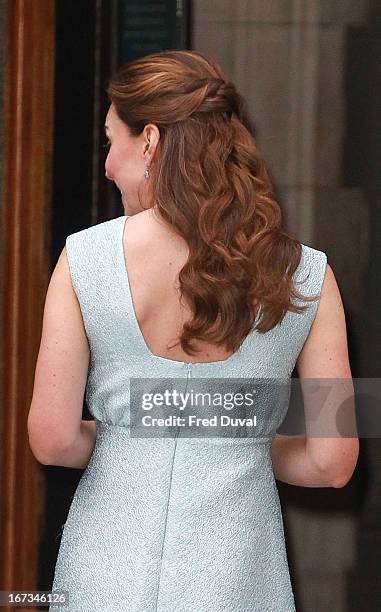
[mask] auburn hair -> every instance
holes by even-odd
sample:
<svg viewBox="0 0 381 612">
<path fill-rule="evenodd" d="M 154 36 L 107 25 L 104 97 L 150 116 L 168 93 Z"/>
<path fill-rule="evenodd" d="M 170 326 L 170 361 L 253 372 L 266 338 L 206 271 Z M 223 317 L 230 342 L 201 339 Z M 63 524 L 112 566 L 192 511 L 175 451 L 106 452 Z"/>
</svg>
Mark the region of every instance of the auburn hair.
<svg viewBox="0 0 381 612">
<path fill-rule="evenodd" d="M 287 311 L 302 313 L 308 306 L 293 304 L 292 299 L 316 300 L 319 296 L 304 296 L 297 291 L 293 282 L 293 276 L 300 263 L 302 252 L 301 243 L 281 228 L 281 208 L 275 198 L 272 179 L 254 138 L 254 127 L 247 113 L 245 100 L 226 76 L 215 59 L 193 50 L 168 50 L 144 56 L 121 66 L 109 82 L 107 93 L 119 119 L 125 123 L 131 136 L 139 136 L 148 123 L 155 124 L 160 131 L 160 138 L 150 170 L 150 191 L 148 208 L 155 207 L 163 220 L 186 241 L 189 249 L 188 260 L 179 273 L 179 287 L 193 314 L 193 318 L 185 324 L 177 342 L 187 354 L 194 355 L 197 351 L 190 341 L 197 338 L 225 347 L 234 353 L 253 328 L 265 333 L 281 322 Z"/>
</svg>

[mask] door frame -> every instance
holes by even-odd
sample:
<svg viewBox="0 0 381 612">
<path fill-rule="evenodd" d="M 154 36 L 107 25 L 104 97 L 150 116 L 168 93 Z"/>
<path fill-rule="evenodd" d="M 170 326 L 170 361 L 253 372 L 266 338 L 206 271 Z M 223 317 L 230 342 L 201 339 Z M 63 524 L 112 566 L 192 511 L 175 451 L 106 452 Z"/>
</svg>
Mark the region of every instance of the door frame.
<svg viewBox="0 0 381 612">
<path fill-rule="evenodd" d="M 0 408 L 1 431 L 0 436 L 0 578 L 2 590 L 34 590 L 38 577 L 38 553 L 43 518 L 44 496 L 44 480 L 43 467 L 35 459 L 29 447 L 27 420 L 32 396 L 35 366 L 39 347 L 44 303 L 49 280 L 50 244 L 51 185 L 55 27 L 55 0 L 8 0 L 7 7 L 4 93 L 3 195 L 1 211 L 2 318 L 3 326 L 2 361 L 4 365 L 2 376 L 2 400 Z"/>
</svg>

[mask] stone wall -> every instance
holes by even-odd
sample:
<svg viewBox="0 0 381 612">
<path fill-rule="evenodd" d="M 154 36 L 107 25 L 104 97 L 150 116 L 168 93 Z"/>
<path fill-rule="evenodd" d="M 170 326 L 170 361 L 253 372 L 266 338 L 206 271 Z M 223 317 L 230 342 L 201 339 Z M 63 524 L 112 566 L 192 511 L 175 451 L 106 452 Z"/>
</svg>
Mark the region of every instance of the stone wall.
<svg viewBox="0 0 381 612">
<path fill-rule="evenodd" d="M 247 99 L 252 118 L 257 128 L 257 141 L 275 178 L 287 228 L 303 242 L 326 252 L 339 284 L 348 317 L 348 335 L 356 334 L 351 325 L 363 312 L 370 253 L 370 207 L 363 187 L 344 180 L 343 166 L 347 108 L 346 71 L 348 33 L 357 28 L 366 28 L 375 15 L 370 13 L 371 0 L 339 0 L 273 0 L 267 3 L 260 0 L 194 0 L 193 48 L 215 57 Z M 348 583 L 357 566 L 356 523 L 355 497 L 357 485 L 355 481 L 341 490 L 319 490 L 280 486 L 298 612 L 313 610 L 333 610 L 343 612 L 350 609 Z M 353 377 L 361 375 L 352 370 Z"/>
</svg>

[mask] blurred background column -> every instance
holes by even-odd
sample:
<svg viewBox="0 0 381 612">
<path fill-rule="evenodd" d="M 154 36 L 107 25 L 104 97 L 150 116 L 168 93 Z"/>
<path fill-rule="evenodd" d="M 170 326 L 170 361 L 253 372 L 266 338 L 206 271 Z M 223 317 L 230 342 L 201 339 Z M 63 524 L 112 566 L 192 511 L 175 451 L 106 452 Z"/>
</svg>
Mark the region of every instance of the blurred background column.
<svg viewBox="0 0 381 612">
<path fill-rule="evenodd" d="M 371 64 L 368 55 L 361 65 L 362 75 L 355 73 L 370 86 L 366 94 L 359 81 L 353 83 L 354 33 L 374 28 L 377 18 L 368 0 L 297 0 L 264 2 L 260 0 L 193 0 L 193 48 L 216 57 L 246 98 L 256 130 L 256 138 L 272 172 L 287 229 L 306 244 L 326 252 L 338 282 L 345 303 L 352 376 L 375 376 L 379 366 L 380 282 L 378 251 L 370 235 L 379 235 L 379 203 L 380 161 L 378 156 L 380 106 L 376 94 L 381 88 L 375 78 L 381 64 L 375 48 Z M 278 482 L 284 512 L 291 573 L 294 585 L 298 612 L 328 610 L 336 612 L 351 610 L 351 603 L 358 570 L 357 521 L 366 494 L 365 479 L 371 460 L 365 448 L 354 476 L 344 489 L 320 489 L 292 487 Z M 355 163 L 359 145 L 359 131 L 352 125 L 361 113 L 362 124 L 368 135 L 363 150 L 363 163 L 374 168 L 374 181 L 368 180 Z M 369 359 L 361 336 L 366 327 L 369 331 L 366 342 L 373 347 L 373 360 Z M 368 597 L 367 607 L 359 600 L 357 610 L 372 610 L 379 600 Z M 373 535 L 379 532 L 381 510 L 373 521 Z M 373 194 L 369 192 L 369 185 L 374 185 Z M 381 448 L 377 439 L 374 447 Z M 373 571 L 369 562 L 367 571 Z"/>
</svg>

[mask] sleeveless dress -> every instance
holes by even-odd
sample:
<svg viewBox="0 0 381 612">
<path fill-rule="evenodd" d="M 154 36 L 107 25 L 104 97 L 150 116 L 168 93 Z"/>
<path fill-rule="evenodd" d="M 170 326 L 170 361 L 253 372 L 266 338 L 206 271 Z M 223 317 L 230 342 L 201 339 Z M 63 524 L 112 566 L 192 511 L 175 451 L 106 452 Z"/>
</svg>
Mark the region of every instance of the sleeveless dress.
<svg viewBox="0 0 381 612">
<path fill-rule="evenodd" d="M 194 379 L 224 379 L 271 378 L 289 381 L 298 356 L 306 340 L 318 306 L 319 301 L 310 302 L 303 314 L 287 312 L 282 322 L 265 334 L 252 330 L 235 353 L 225 360 L 205 363 L 189 363 L 153 355 L 142 336 L 133 306 L 122 241 L 127 216 L 123 215 L 69 235 L 66 244 L 72 283 L 79 301 L 90 349 L 90 360 L 85 399 L 96 422 L 96 443 L 89 462 L 78 484 L 63 530 L 51 591 L 63 590 L 68 593 L 68 605 L 51 605 L 49 609 L 73 612 L 294 612 L 295 605 L 289 572 L 280 502 L 270 456 L 271 441 L 285 416 L 285 409 L 265 399 L 258 409 L 271 425 L 256 437 L 133 437 L 130 432 L 130 385 L 134 378 L 181 380 L 187 384 Z M 303 296 L 320 294 L 327 261 L 326 253 L 302 244 L 302 259 L 294 277 Z"/>
</svg>

